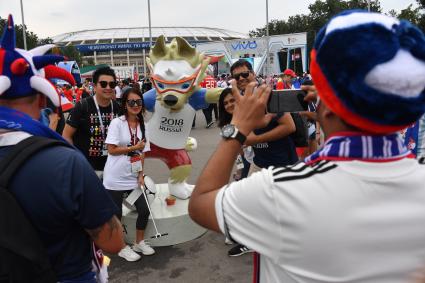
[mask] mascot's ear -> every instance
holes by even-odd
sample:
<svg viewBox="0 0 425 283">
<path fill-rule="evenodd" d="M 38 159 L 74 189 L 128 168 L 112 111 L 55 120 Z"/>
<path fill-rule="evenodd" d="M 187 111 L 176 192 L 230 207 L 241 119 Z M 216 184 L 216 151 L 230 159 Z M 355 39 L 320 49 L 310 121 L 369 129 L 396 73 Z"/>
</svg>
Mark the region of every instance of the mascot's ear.
<svg viewBox="0 0 425 283">
<path fill-rule="evenodd" d="M 196 56 L 196 49 L 189 44 L 186 40 L 180 37 L 176 37 L 175 40 L 176 38 L 178 49 L 177 54 L 184 58 L 192 58 Z"/>
<path fill-rule="evenodd" d="M 155 43 L 155 44 L 151 51 L 150 57 L 156 58 L 160 58 L 165 56 L 166 54 L 166 50 L 165 37 L 162 35 L 160 35 Z"/>
</svg>

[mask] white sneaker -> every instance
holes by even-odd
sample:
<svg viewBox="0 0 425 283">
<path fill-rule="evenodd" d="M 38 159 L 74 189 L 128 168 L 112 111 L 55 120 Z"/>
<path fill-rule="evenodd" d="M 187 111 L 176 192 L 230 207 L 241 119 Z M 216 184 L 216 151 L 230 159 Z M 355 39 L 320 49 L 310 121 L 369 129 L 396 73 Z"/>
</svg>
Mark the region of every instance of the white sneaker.
<svg viewBox="0 0 425 283">
<path fill-rule="evenodd" d="M 176 183 L 172 183 L 171 179 L 169 177 L 168 182 L 168 186 L 170 194 L 180 199 L 188 199 L 191 195 L 193 190 L 193 186 L 191 186 L 185 182 Z"/>
<path fill-rule="evenodd" d="M 155 251 L 152 247 L 150 247 L 149 243 L 143 240 L 138 243 L 133 245 L 133 250 L 139 252 L 140 252 L 145 255 L 152 255 L 156 252 Z"/>
<path fill-rule="evenodd" d="M 132 250 L 130 246 L 126 245 L 117 255 L 125 259 L 130 262 L 138 261 L 141 257 L 141 256 Z"/>
</svg>

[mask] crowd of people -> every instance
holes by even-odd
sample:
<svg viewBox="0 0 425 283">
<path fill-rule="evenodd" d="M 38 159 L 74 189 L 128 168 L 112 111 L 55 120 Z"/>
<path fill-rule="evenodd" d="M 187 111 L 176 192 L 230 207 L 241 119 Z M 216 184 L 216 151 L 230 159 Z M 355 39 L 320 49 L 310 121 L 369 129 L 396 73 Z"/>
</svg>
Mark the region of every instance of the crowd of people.
<svg viewBox="0 0 425 283">
<path fill-rule="evenodd" d="M 425 178 L 423 160 L 415 160 L 398 133 L 419 119 L 425 114 L 425 80 L 416 79 L 425 76 L 425 35 L 412 24 L 383 15 L 358 11 L 346 11 L 328 22 L 317 36 L 312 53 L 311 76 L 306 73 L 299 77 L 292 69 L 283 70 L 282 74 L 264 77 L 257 75 L 248 61 L 241 59 L 232 64 L 229 73 L 217 77 L 207 76 L 201 86 L 205 88 L 223 88 L 217 105 L 212 104 L 204 111 L 207 129 L 213 125 L 213 112 L 223 138 L 199 177 L 189 203 L 189 215 L 198 224 L 223 234 L 227 244 L 234 244 L 227 254 L 234 257 L 255 251 L 255 279 L 261 282 L 409 282 L 410 276 L 425 266 L 425 225 Z M 41 66 L 25 61 L 31 68 L 27 72 L 10 34 L 14 32 L 10 18 L 1 45 L 0 65 L 6 70 L 0 79 L 0 168 L 7 168 L 13 148 L 36 142 L 33 136 L 51 139 L 59 142 L 32 155 L 9 182 L 2 183 L 24 211 L 46 249 L 50 263 L 46 268 L 54 271 L 54 279 L 47 277 L 35 282 L 97 282 L 101 276 L 102 264 L 93 264 L 94 258 L 103 256 L 99 250 L 116 254 L 128 261 L 137 261 L 156 252 L 144 238 L 149 216 L 147 199 L 141 198 L 134 201 L 137 213 L 135 242 L 130 245 L 124 243 L 121 221 L 123 199 L 144 185 L 145 153 L 151 150 L 145 127 L 145 104 L 143 95 L 152 85 L 124 80 L 118 82 L 114 72 L 109 66 L 95 70 L 93 80 L 75 88 L 70 85 L 53 91 L 63 94 L 75 106 L 64 115 L 56 110 L 61 108 L 51 89 L 37 87 L 31 83 L 36 75 L 47 82 Z M 302 112 L 269 114 L 266 109 L 272 90 L 299 89 L 305 91 L 308 110 Z M 31 270 L 29 262 L 11 258 L 18 266 L 0 265 L 0 282 L 32 282 L 35 276 L 48 276 L 46 270 Z M 0 264 L 6 262 L 2 257 L 13 255 L 5 246 L 0 246 Z M 389 73 L 396 68 L 404 68 L 407 75 L 402 77 Z M 16 266 L 32 271 L 23 275 Z M 307 133 L 299 143 L 298 132 Z M 51 109 L 47 114 L 40 115 L 40 109 Z M 237 171 L 231 181 L 235 163 Z M 52 101 L 48 107 L 46 96 Z M 26 189 L 37 185 L 37 190 Z"/>
</svg>

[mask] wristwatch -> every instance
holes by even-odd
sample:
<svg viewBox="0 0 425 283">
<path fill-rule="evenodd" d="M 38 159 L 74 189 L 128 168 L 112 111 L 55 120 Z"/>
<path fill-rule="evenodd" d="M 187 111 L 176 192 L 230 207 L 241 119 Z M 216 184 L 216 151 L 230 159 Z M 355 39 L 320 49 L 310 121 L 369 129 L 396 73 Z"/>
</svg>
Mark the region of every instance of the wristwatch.
<svg viewBox="0 0 425 283">
<path fill-rule="evenodd" d="M 235 125 L 231 124 L 226 124 L 221 130 L 221 136 L 225 139 L 235 139 L 241 143 L 243 145 L 247 137 L 238 130 Z"/>
</svg>

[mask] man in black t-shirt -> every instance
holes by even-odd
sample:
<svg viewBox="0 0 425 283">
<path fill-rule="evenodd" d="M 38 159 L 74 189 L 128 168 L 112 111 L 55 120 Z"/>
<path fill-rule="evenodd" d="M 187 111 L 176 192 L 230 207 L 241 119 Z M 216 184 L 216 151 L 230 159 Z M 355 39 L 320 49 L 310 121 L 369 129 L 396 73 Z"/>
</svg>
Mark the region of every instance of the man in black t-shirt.
<svg viewBox="0 0 425 283">
<path fill-rule="evenodd" d="M 63 132 L 63 137 L 78 148 L 86 157 L 92 166 L 96 171 L 103 171 L 107 157 L 107 149 L 104 143 L 109 125 L 112 119 L 118 116 L 119 106 L 113 99 L 114 95 L 114 89 L 116 85 L 116 77 L 114 71 L 108 67 L 97 69 L 93 76 L 95 95 L 84 99 L 77 103 L 67 119 L 65 128 Z"/>
<path fill-rule="evenodd" d="M 269 124 L 262 128 L 255 130 L 246 137 L 245 145 L 253 146 L 254 154 L 254 160 L 250 167 L 250 174 L 270 166 L 283 166 L 293 164 L 297 161 L 297 158 L 294 144 L 290 136 L 296 129 L 293 119 L 289 113 L 281 113 L 272 119 Z M 256 82 L 256 77 L 251 64 L 245 60 L 238 60 L 232 65 L 230 70 L 233 78 L 236 80 L 237 88 L 242 92 L 244 92 L 247 85 L 252 82 Z"/>
</svg>

